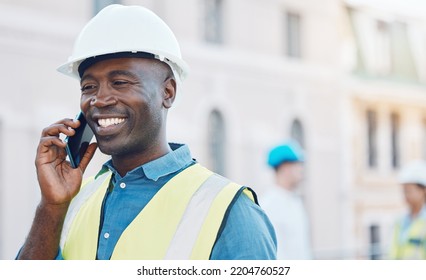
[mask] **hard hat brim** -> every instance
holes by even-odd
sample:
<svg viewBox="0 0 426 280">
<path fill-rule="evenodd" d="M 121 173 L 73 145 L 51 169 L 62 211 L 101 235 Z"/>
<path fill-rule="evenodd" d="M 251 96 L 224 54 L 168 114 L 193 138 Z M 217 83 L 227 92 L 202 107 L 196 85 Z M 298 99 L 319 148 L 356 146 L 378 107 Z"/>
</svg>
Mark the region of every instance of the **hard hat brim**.
<svg viewBox="0 0 426 280">
<path fill-rule="evenodd" d="M 102 53 L 82 58 L 72 60 L 65 63 L 61 65 L 56 70 L 61 73 L 79 80 L 80 79 L 79 68 L 80 66 L 85 60 L 93 58 L 94 59 L 98 57 L 111 55 L 110 59 L 115 57 L 113 55 L 125 53 L 134 54 L 151 54 L 151 53 L 143 51 L 134 52 L 124 51 L 123 52 L 109 53 Z M 175 75 L 177 75 L 181 82 L 185 79 L 189 71 L 189 67 L 186 62 L 179 58 L 175 57 L 170 59 L 166 56 L 162 57 L 152 54 L 154 59 L 157 59 L 166 63 L 170 65 Z M 177 63 L 173 63 L 172 61 L 177 61 Z M 139 55 L 134 55 L 135 58 Z"/>
</svg>

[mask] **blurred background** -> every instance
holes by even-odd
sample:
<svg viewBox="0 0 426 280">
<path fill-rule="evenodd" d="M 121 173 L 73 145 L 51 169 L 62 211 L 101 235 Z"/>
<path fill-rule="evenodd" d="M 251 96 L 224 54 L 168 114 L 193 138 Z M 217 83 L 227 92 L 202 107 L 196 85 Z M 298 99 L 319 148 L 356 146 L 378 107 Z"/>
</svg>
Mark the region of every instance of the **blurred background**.
<svg viewBox="0 0 426 280">
<path fill-rule="evenodd" d="M 43 128 L 64 117 L 73 117 L 79 112 L 79 82 L 56 72 L 56 67 L 65 62 L 71 53 L 73 42 L 83 25 L 104 6 L 112 3 L 137 4 L 150 8 L 167 22 L 180 41 L 184 59 L 190 64 L 191 72 L 169 114 L 168 135 L 171 141 L 189 143 L 193 157 L 203 164 L 241 184 L 252 187 L 260 196 L 274 184 L 273 171 L 266 166 L 267 153 L 271 147 L 289 138 L 297 140 L 306 151 L 305 179 L 299 191 L 305 203 L 310 219 L 314 259 L 375 259 L 386 258 L 394 221 L 405 209 L 402 191 L 396 180 L 397 171 L 408 161 L 426 157 L 426 2 L 411 0 L 320 0 L 173 0 L 119 1 L 85 0 L 64 1 L 0 0 L 0 179 L 0 259 L 13 259 L 26 237 L 40 196 L 34 165 L 35 151 Z M 92 176 L 108 157 L 98 152 L 85 174 Z"/>
</svg>

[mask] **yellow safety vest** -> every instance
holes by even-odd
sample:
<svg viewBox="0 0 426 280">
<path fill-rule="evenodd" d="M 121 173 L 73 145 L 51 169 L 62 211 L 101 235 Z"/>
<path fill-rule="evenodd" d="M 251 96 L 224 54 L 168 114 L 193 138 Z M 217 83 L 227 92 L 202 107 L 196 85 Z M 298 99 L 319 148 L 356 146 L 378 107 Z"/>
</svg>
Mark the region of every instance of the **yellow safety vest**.
<svg viewBox="0 0 426 280">
<path fill-rule="evenodd" d="M 114 249 L 111 259 L 144 260 L 173 259 L 209 259 L 212 250 L 228 210 L 237 196 L 242 192 L 249 196 L 252 200 L 256 202 L 254 192 L 210 171 L 198 164 L 194 164 L 181 172 L 164 185 L 125 230 L 120 237 Z M 91 178 L 83 184 L 82 189 L 72 202 L 65 219 L 60 245 L 64 259 L 81 259 L 88 260 L 96 258 L 102 202 L 108 188 L 111 177 L 111 172 L 106 172 L 95 179 Z"/>
<path fill-rule="evenodd" d="M 421 218 L 417 218 L 411 224 L 406 237 L 401 238 L 402 230 L 402 222 L 398 222 L 394 229 L 393 242 L 390 254 L 391 259 L 400 259 L 415 260 L 426 259 L 426 220 Z"/>
</svg>

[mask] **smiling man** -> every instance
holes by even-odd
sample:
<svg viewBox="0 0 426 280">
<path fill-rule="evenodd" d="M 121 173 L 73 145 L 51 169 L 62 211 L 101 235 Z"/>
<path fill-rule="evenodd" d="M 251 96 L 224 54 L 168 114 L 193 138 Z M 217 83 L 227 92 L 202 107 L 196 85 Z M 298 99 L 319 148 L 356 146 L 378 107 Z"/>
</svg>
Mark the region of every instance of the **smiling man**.
<svg viewBox="0 0 426 280">
<path fill-rule="evenodd" d="M 73 136 L 80 123 L 71 119 L 63 119 L 43 130 L 36 156 L 36 167 L 42 198 L 37 208 L 34 220 L 28 236 L 18 255 L 19 259 L 276 259 L 276 239 L 272 225 L 262 209 L 258 206 L 255 193 L 251 190 L 210 171 L 192 159 L 188 145 L 168 143 L 166 136 L 166 122 L 168 109 L 172 107 L 180 84 L 189 69 L 182 59 L 178 43 L 170 28 L 157 16 L 143 7 L 133 6 L 111 5 L 102 10 L 84 27 L 76 41 L 72 56 L 58 71 L 81 80 L 81 109 L 96 137 L 96 143 L 90 144 L 78 167 L 74 170 L 66 159 L 65 143 L 59 139 L 60 134 Z M 96 175 L 82 182 L 83 174 L 97 147 L 111 158 Z"/>
</svg>

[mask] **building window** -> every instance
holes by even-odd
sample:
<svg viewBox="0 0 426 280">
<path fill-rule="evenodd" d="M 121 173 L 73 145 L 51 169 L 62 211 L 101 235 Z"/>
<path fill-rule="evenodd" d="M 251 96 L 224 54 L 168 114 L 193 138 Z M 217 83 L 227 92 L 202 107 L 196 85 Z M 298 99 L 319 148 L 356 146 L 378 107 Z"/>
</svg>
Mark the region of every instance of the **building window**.
<svg viewBox="0 0 426 280">
<path fill-rule="evenodd" d="M 376 22 L 376 33 L 377 31 L 376 44 L 375 53 L 374 57 L 376 60 L 374 64 L 375 68 L 376 74 L 380 76 L 386 76 L 390 74 L 392 65 L 391 64 L 391 47 L 390 30 L 389 23 L 380 20 Z"/>
<path fill-rule="evenodd" d="M 223 43 L 223 23 L 222 25 L 223 17 L 223 0 L 204 0 L 204 38 L 206 42 L 218 44 Z"/>
<path fill-rule="evenodd" d="M 418 70 L 416 66 L 415 52 L 418 46 L 416 48 L 416 41 L 410 40 L 413 33 L 407 23 L 389 19 L 373 19 L 371 16 L 359 11 L 351 11 L 352 22 L 355 29 L 358 51 L 358 65 L 360 72 L 375 77 L 383 77 L 408 81 L 418 81 Z"/>
<path fill-rule="evenodd" d="M 290 57 L 299 58 L 301 57 L 301 17 L 299 14 L 292 12 L 287 12 L 285 15 L 285 28 L 286 32 L 285 36 L 286 42 L 286 55 Z"/>
<path fill-rule="evenodd" d="M 410 81 L 418 81 L 418 76 L 417 69 L 415 60 L 419 58 L 414 57 L 413 51 L 415 47 L 414 42 L 409 41 L 409 29 L 406 23 L 400 22 L 395 22 L 392 24 L 391 41 L 392 45 L 391 46 L 391 58 L 392 74 L 394 78 L 399 79 Z"/>
<path fill-rule="evenodd" d="M 392 112 L 390 120 L 391 124 L 391 153 L 392 157 L 391 162 L 393 168 L 395 169 L 399 168 L 400 164 L 399 137 L 399 130 L 400 125 L 399 118 L 398 114 Z"/>
<path fill-rule="evenodd" d="M 95 15 L 101 10 L 105 7 L 112 4 L 119 4 L 122 2 L 119 0 L 94 0 L 93 3 L 93 14 Z"/>
<path fill-rule="evenodd" d="M 369 110 L 367 112 L 367 124 L 368 150 L 367 148 L 368 156 L 368 166 L 371 168 L 377 167 L 377 116 L 376 112 Z"/>
<path fill-rule="evenodd" d="M 226 140 L 225 129 L 225 125 L 223 117 L 221 113 L 217 110 L 213 110 L 210 114 L 208 121 L 208 144 L 209 158 L 211 165 L 211 169 L 215 172 L 222 175 L 226 175 L 225 152 L 225 144 Z"/>
<path fill-rule="evenodd" d="M 295 119 L 292 124 L 291 127 L 291 133 L 290 131 L 291 137 L 292 139 L 298 142 L 299 145 L 303 148 L 305 148 L 304 137 L 304 133 L 302 124 L 300 120 L 299 119 Z"/>
<path fill-rule="evenodd" d="M 369 226 L 369 232 L 370 248 L 369 259 L 373 260 L 377 260 L 381 258 L 381 254 L 382 254 L 381 250 L 380 233 L 380 226 L 376 224 L 373 224 Z"/>
</svg>

